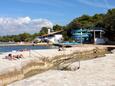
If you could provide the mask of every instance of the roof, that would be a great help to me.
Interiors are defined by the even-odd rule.
[[[53,32],[49,34],[45,34],[41,36],[43,37],[53,35],[64,31],[62,30],[54,32]]]
[[[86,29],[77,29],[72,31],[79,32],[90,32],[97,31],[95,32],[101,31],[99,32],[104,32],[103,28],[100,28],[98,27],[90,30]]]
[[[92,31],[99,32],[104,32],[104,30],[90,30],[90,32],[94,32]]]

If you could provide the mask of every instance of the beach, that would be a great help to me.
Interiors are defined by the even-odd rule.
[[[67,48],[62,51],[58,51],[58,49],[50,49],[40,50],[36,50],[17,52],[11,52],[5,53],[0,55],[0,68],[1,66],[0,73],[0,85],[6,85],[12,83],[12,82],[21,80],[25,78],[34,77],[33,75],[32,77],[30,73],[29,77],[28,74],[30,71],[40,70],[44,70],[43,71],[41,74],[43,73],[44,74],[46,70],[48,73],[49,74],[53,72],[56,73],[53,71],[59,72],[63,72],[65,71],[60,71],[59,65],[62,63],[62,65],[66,63],[63,62],[67,62],[67,64],[69,60],[70,61],[69,64],[73,58],[74,60],[75,61],[71,63],[71,64],[75,62],[76,61],[78,62],[78,56],[82,56],[79,58],[83,58],[83,60],[91,59],[92,57],[92,59],[96,57],[97,59],[97,56],[101,55],[101,53],[103,53],[102,57],[106,52],[106,48],[102,46],[101,47],[93,46],[78,46],[76,47]],[[4,59],[5,56],[9,54],[7,53],[15,54],[15,55],[19,54],[23,54],[24,58],[21,58],[16,60],[12,60]],[[12,84],[8,86],[20,86],[20,84],[12,85]],[[21,86],[26,86],[28,85],[21,84]],[[56,68],[54,67],[57,67],[56,70],[51,70]],[[84,58],[84,55],[86,55],[86,58]],[[52,75],[55,76],[55,74]],[[50,72],[47,71],[49,70]],[[43,86],[45,85],[40,85]],[[78,65],[78,63],[76,64]],[[37,80],[36,82],[38,82]],[[49,86],[51,86],[50,84]],[[80,69],[81,71],[81,68]]]
[[[115,86],[115,72],[114,74],[115,68],[115,63],[113,62],[114,58],[115,57],[107,58],[109,57],[104,57],[104,58],[92,60],[90,61],[83,61],[81,64],[81,68],[79,70],[73,71],[63,71],[51,70],[39,75],[34,76],[30,78],[22,80],[18,82],[16,82],[8,86],[38,86],[36,85],[43,86],[77,86],[75,85],[80,86]]]
[[[57,0],[1,0],[0,5],[0,64],[0,86],[115,86],[115,0]]]
[[[81,61],[81,65],[80,69],[73,71],[66,71],[54,70],[50,70],[41,74],[36,75],[32,77],[19,81],[16,82],[10,85],[7,86],[38,86],[36,85],[43,86],[115,86],[115,60],[114,62],[115,58],[115,51],[114,49],[113,53],[109,54],[105,54],[107,55],[101,58],[98,58],[89,60]],[[71,67],[76,67],[78,66],[78,62],[74,62],[74,63],[69,66]]]

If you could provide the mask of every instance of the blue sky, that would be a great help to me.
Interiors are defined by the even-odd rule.
[[[105,0],[1,0],[0,3],[0,16],[3,17],[21,17],[28,16],[32,18],[42,18],[47,19],[49,20],[55,24],[60,24],[64,25],[68,23],[74,18],[75,18],[84,14],[87,14],[92,15],[96,13],[104,13],[106,12],[108,8],[114,8],[115,6],[115,0],[107,0],[109,1]]]
[[[84,14],[93,15],[96,13],[106,13],[108,9],[113,8],[115,8],[115,0],[0,0],[0,35],[8,35],[17,34],[25,32],[32,33],[38,32],[41,28],[41,27],[45,26],[47,27],[51,27],[55,24],[65,25],[72,21],[75,18],[80,16]]]

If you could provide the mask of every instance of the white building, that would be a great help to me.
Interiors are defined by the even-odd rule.
[[[61,35],[62,30],[54,32],[50,32],[48,29],[48,34],[46,34],[42,36],[37,37],[36,40],[44,42],[57,43],[63,42],[63,38],[62,33]]]
[[[63,37],[62,34],[54,34],[54,35],[46,37],[44,38],[50,42],[55,43],[59,43],[63,41]]]

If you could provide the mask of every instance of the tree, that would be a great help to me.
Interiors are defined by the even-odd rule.
[[[81,25],[82,28],[87,28],[91,27],[93,23],[92,18],[92,17],[88,15],[84,15],[78,18],[77,19],[77,20]]]
[[[104,29],[106,33],[105,32],[105,36],[109,38],[111,40],[115,40],[115,9],[111,9],[105,14],[96,14],[92,16],[87,15],[83,15],[74,19],[68,24],[66,26],[62,26],[58,25],[59,24],[53,26],[53,30],[56,31],[63,30],[63,33],[62,33],[65,40],[68,41],[66,40],[71,40],[71,30],[76,29],[81,29],[79,28],[88,29],[92,29],[96,27],[99,27],[106,28]],[[48,33],[48,28],[46,27],[42,27],[42,28],[39,33],[36,33],[32,35],[28,33],[24,33],[17,35],[6,36],[2,36],[0,37],[0,41],[4,42],[13,41],[17,42],[22,41],[32,41],[36,36],[40,36]]]
[[[56,25],[53,26],[53,30],[55,31],[59,31],[62,30],[62,26],[56,24]]]
[[[71,29],[77,29],[81,28],[81,24],[76,20],[78,19],[75,19],[69,23],[66,27],[66,30],[71,30],[69,29],[73,30]]]
[[[40,36],[48,33],[48,28],[46,27],[42,27],[42,28],[39,33]]]
[[[106,34],[105,35],[111,40],[115,40],[115,9],[110,9],[112,10],[108,10],[108,11],[103,20],[103,21],[105,28]]]
[[[31,38],[31,35],[28,33],[21,33],[23,34],[19,34],[19,37],[20,41],[26,41],[26,42],[30,40],[27,40]]]

